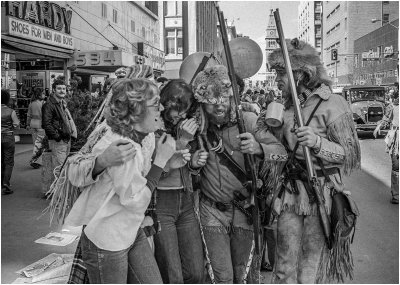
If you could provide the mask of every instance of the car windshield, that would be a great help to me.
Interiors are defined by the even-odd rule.
[[[349,90],[347,91],[346,92],[346,99],[348,99],[348,96],[351,96],[351,102],[363,101],[370,100],[384,101],[385,99],[385,94],[384,90]]]

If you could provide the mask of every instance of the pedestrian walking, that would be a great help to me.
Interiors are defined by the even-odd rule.
[[[13,192],[10,182],[12,174],[14,163],[15,146],[14,129],[18,127],[20,123],[15,111],[8,106],[10,102],[10,95],[9,90],[1,89],[1,172],[2,194],[12,194]]]
[[[399,204],[399,94],[397,90],[393,94],[393,102],[391,107],[388,113],[386,113],[381,122],[379,122],[376,128],[373,133],[376,138],[380,131],[380,130],[384,125],[389,124],[390,128],[386,137],[385,136],[386,149],[390,156],[392,161],[391,180],[391,193],[392,197],[390,201],[393,204]]]
[[[249,213],[247,209],[249,193],[246,187],[248,176],[244,169],[244,153],[255,155],[257,164],[269,161],[275,161],[276,157],[287,154],[284,148],[270,132],[261,133],[256,141],[255,136],[257,115],[250,112],[242,112],[247,133],[239,134],[230,80],[226,68],[220,64],[206,69],[198,74],[193,83],[193,88],[196,100],[200,103],[205,115],[206,124],[203,144],[209,150],[209,157],[205,166],[200,171],[200,187],[201,191],[200,206],[200,217],[205,240],[205,248],[211,263],[213,276],[216,283],[244,283],[248,279],[249,267],[252,261],[254,245],[253,227],[248,220]],[[193,170],[201,167],[193,154],[190,166]],[[259,268],[254,278],[258,281],[259,273]]]
[[[351,260],[350,244],[351,236],[342,236],[331,252],[341,252],[337,255],[328,255],[326,242],[321,223],[315,198],[310,191],[311,187],[306,173],[305,162],[302,146],[310,147],[312,155],[312,160],[317,170],[318,181],[323,187],[322,192],[327,213],[331,215],[332,203],[332,195],[338,192],[348,191],[342,181],[342,176],[350,174],[352,170],[360,169],[360,147],[354,124],[351,110],[343,97],[333,94],[330,87],[331,83],[320,60],[319,53],[307,43],[295,39],[287,40],[288,50],[296,86],[297,93],[301,106],[301,116],[310,123],[302,127],[298,127],[291,98],[291,94],[282,51],[279,47],[269,55],[268,61],[272,69],[276,70],[277,74],[276,81],[285,101],[285,109],[283,117],[283,125],[274,131],[286,146],[289,153],[289,160],[284,172],[283,188],[277,189],[274,195],[273,209],[278,216],[276,254],[272,283],[316,283],[323,282],[328,277],[336,276],[340,281],[346,273],[351,277],[353,264]],[[262,123],[264,118],[260,117],[258,122]]]
[[[195,215],[195,197],[199,194],[193,191],[191,172],[185,162],[181,160],[179,167],[165,169],[154,194],[156,202],[155,209],[155,221],[159,221],[161,229],[154,237],[155,247],[155,255],[164,283],[175,284],[187,283],[191,284],[204,282],[204,266],[203,249],[199,222]],[[194,96],[190,86],[180,79],[175,79],[168,82],[161,90],[160,100],[165,109],[161,113],[168,134],[172,135],[177,140],[177,149],[183,149],[190,148],[189,143],[193,140],[198,127],[195,118],[189,118],[188,115],[193,115]],[[202,160],[199,165],[204,165],[207,157],[207,152],[202,152]]]
[[[151,160],[155,146],[155,138],[153,132],[159,128],[161,105],[160,107],[159,92],[156,85],[145,79],[121,79],[112,88],[113,94],[110,103],[110,110],[105,123],[98,126],[103,133],[93,147],[87,163],[71,163],[69,172],[79,174],[69,176],[71,182],[77,187],[85,187],[68,215],[65,224],[73,226],[85,225],[80,240],[80,248],[90,283],[100,283],[104,284],[117,283],[163,283],[154,256],[141,225],[152,194],[167,162],[176,151],[174,138],[164,134],[158,142],[153,164]],[[118,149],[124,140],[125,144],[122,154],[122,165],[112,157],[122,153]]]
[[[29,163],[31,167],[35,168],[39,168],[42,164],[42,156],[38,153],[42,146],[42,142],[45,135],[45,131],[42,127],[42,109],[43,101],[45,97],[44,92],[38,87],[34,92],[34,94],[31,99],[31,103],[29,105],[27,115],[27,130],[31,130],[32,136],[33,148],[33,152],[32,157]]]
[[[43,106],[42,109],[42,125],[48,139],[49,145],[52,155],[53,166],[62,165],[69,154],[71,143],[71,138],[77,138],[77,130],[71,115],[67,107],[67,105],[64,99],[67,93],[67,85],[63,76],[59,76],[54,81],[52,86],[53,90],[53,94]]]

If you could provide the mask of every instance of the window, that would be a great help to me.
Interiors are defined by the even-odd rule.
[[[389,1],[382,1],[384,5],[388,5],[389,3]]]
[[[315,14],[315,20],[320,21],[321,19],[321,14]]]
[[[182,15],[182,2],[180,1],[166,1],[166,11],[165,15],[168,16],[175,16]]]
[[[102,18],[107,18],[107,5],[104,3],[102,3]]]
[[[131,32],[135,33],[135,21],[131,20]]]
[[[169,54],[175,54],[173,55],[182,54],[183,52],[183,47],[182,30],[180,29],[169,29],[167,30],[166,31],[166,42],[165,40],[166,46],[165,48],[167,56]]]
[[[158,1],[145,1],[145,7],[155,14],[156,15],[158,16]]]
[[[319,48],[321,47],[321,39],[316,39],[316,47]]]
[[[383,14],[383,18],[382,25],[388,24],[389,22],[389,14]]]
[[[118,17],[117,10],[113,9],[113,21],[114,23],[118,23]]]
[[[142,27],[141,31],[141,35],[144,39],[146,36],[146,31],[145,27]]]

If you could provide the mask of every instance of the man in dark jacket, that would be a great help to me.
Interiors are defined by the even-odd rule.
[[[54,80],[52,87],[53,93],[42,107],[42,124],[49,141],[49,147],[52,152],[53,160],[58,165],[62,164],[65,160],[70,150],[70,143],[71,137],[76,137],[77,135],[76,128],[69,111],[66,107],[66,102],[63,100],[67,93],[67,87],[63,75]]]

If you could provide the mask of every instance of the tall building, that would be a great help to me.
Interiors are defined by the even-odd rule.
[[[164,8],[164,17],[162,31],[165,48],[166,70],[164,75],[168,78],[179,78],[179,69],[184,57],[190,54],[201,51],[210,52],[217,52],[219,47],[217,32],[217,16],[214,1],[168,1],[163,2]]]
[[[160,49],[159,16],[162,12],[157,1],[59,1],[55,2],[37,1],[9,1],[1,3],[1,16],[2,71],[2,88],[9,88],[13,97],[18,97],[17,104],[19,118],[25,128],[27,103],[18,100],[30,91],[33,86],[43,89],[47,88],[51,89],[52,80],[59,75],[65,75],[67,80],[76,74],[82,78],[82,83],[78,88],[93,91],[108,77],[115,77],[114,71],[122,66],[126,66],[144,63],[152,66],[156,74],[161,74],[164,69],[164,52]]]
[[[298,8],[298,38],[308,43],[316,48],[321,53],[322,41],[322,1],[300,1]]]
[[[348,1],[344,2],[328,1],[323,1],[323,60],[328,72],[334,82],[340,86],[352,84],[354,69],[354,41],[381,26],[382,22],[391,21],[399,17],[399,1]],[[338,57],[337,61],[331,60],[331,53],[332,49],[337,49],[338,53]],[[371,21],[377,19],[381,21]]]
[[[277,29],[274,16],[273,13],[273,9],[271,9],[267,26],[265,39],[266,41],[265,57],[266,65],[266,85],[270,87],[274,86],[276,85],[275,81],[276,75],[275,71],[270,69],[270,67],[268,63],[268,57],[270,53],[274,50],[279,47],[277,41],[278,37],[279,38]]]
[[[399,68],[398,64],[399,56],[398,42],[399,38],[399,18],[361,37],[354,42],[354,49],[355,55],[353,78],[353,84],[362,85],[392,85],[398,81]]]

